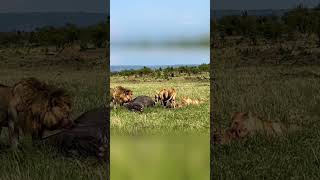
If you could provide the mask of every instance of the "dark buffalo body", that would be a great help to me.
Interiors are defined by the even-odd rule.
[[[129,110],[134,111],[138,111],[142,112],[143,111],[145,107],[151,107],[155,105],[155,104],[154,100],[150,97],[146,96],[139,96],[135,98],[132,102],[125,104],[125,108],[126,106]]]
[[[64,130],[58,133],[47,138],[48,142],[58,148],[62,151],[67,153],[74,152],[78,152],[78,154],[87,156],[89,155],[93,155],[97,156],[102,159],[108,161],[109,159],[109,125],[109,109],[104,106],[99,108],[93,109],[84,113],[74,120],[74,126],[68,129],[64,129]]]

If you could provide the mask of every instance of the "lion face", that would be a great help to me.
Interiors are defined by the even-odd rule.
[[[112,91],[112,98],[115,103],[120,103],[120,105],[124,105],[122,104],[130,102],[133,100],[133,92],[131,90],[124,88],[120,86],[115,87]]]
[[[50,102],[50,104],[48,110],[45,114],[43,123],[44,121],[45,128],[49,130],[53,130],[63,128],[67,128],[71,126],[72,126],[73,122],[70,117],[71,117],[71,99],[69,96],[65,95],[60,95],[57,91],[57,96],[53,95],[52,96]]]
[[[248,121],[249,117],[248,113],[246,112],[235,112],[232,117],[231,129],[235,131],[236,136],[242,138],[242,137],[246,137],[249,133],[248,128],[247,130],[246,122]]]
[[[154,100],[156,103],[160,101],[159,100],[160,98],[158,93],[154,95]]]
[[[64,90],[58,90],[60,89],[47,93],[48,92],[39,93],[37,97],[32,104],[30,115],[27,119],[30,127],[31,124],[31,129],[32,137],[35,139],[41,138],[45,130],[50,130],[48,131],[56,130],[73,126],[73,121],[71,118],[71,102],[72,104],[71,97],[67,94],[66,94]]]
[[[130,90],[126,90],[123,97],[122,98],[122,99],[124,102],[125,103],[129,102],[133,100],[133,92]]]
[[[70,117],[71,112],[69,108],[70,107],[64,106],[65,107],[56,106],[51,108],[51,111],[45,113],[44,119],[43,120],[44,124],[43,124],[45,129],[50,130],[54,130],[64,128],[68,128],[72,126],[73,124],[73,122]]]
[[[121,104],[127,103],[132,101],[133,99],[133,94],[131,90],[126,90],[125,92],[121,93],[118,97],[119,100]]]

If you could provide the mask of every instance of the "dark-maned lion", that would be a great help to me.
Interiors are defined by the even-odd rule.
[[[121,86],[118,86],[112,89],[110,87],[110,95],[111,101],[113,104],[114,105],[121,105],[121,106],[125,103],[131,102],[133,98],[133,92],[129,89],[127,89]]]
[[[171,105],[169,106],[175,108],[176,94],[177,94],[175,88],[169,88],[167,89],[163,89],[156,93],[155,96],[155,102],[160,102],[161,105],[167,106],[167,104]]]
[[[52,130],[67,127],[73,124],[70,118],[72,101],[70,95],[64,90],[53,87],[41,82],[34,78],[28,78],[21,80],[12,87],[5,86],[1,86],[0,99],[5,99],[5,101],[1,101],[2,105],[0,110],[1,120],[3,126],[7,125],[9,129],[9,134],[11,141],[11,145],[15,148],[18,144],[19,128],[25,133],[31,134],[34,140],[35,139],[41,138],[44,130]]]
[[[292,124],[286,124],[279,122],[274,122],[263,120],[255,114],[250,112],[235,112],[232,117],[231,129],[235,132],[236,137],[241,138],[242,138],[254,135],[257,133],[261,133],[269,136],[270,135],[283,135],[291,131],[299,130],[300,128],[299,126]]]

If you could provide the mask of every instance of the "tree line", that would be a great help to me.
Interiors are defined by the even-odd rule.
[[[85,27],[80,27],[74,24],[68,23],[61,27],[47,26],[41,27],[34,30],[30,32],[23,31],[5,32],[0,32],[0,46],[4,47],[17,46],[54,46],[58,51],[69,45],[75,44],[79,44],[83,51],[91,46],[98,48],[105,47],[110,35],[109,31],[110,27],[110,18],[108,17],[106,21],[93,25]]]
[[[212,36],[221,40],[225,40],[227,36],[239,36],[244,37],[249,40],[253,44],[257,44],[257,40],[262,38],[263,39],[275,42],[278,42],[282,40],[293,40],[299,35],[315,36],[316,42],[318,47],[320,47],[320,4],[313,8],[309,8],[301,4],[295,8],[288,11],[282,16],[254,16],[248,15],[248,11],[243,11],[241,15],[226,16],[216,21],[212,20],[211,26],[212,32]]]
[[[174,77],[178,75],[185,74],[190,75],[199,74],[205,72],[209,72],[210,70],[210,65],[208,64],[200,64],[202,65],[194,66],[186,66],[172,67],[160,68],[156,69],[152,69],[148,67],[144,67],[140,69],[134,70],[125,70],[117,72],[111,72],[111,75],[130,76],[138,76],[143,77],[141,76],[161,77]]]

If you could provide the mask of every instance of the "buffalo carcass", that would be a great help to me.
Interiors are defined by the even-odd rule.
[[[143,112],[144,108],[147,107],[151,107],[155,105],[155,103],[151,97],[145,96],[139,96],[134,99],[134,100],[130,102],[125,104],[124,106],[127,108],[132,111],[136,111]]]

